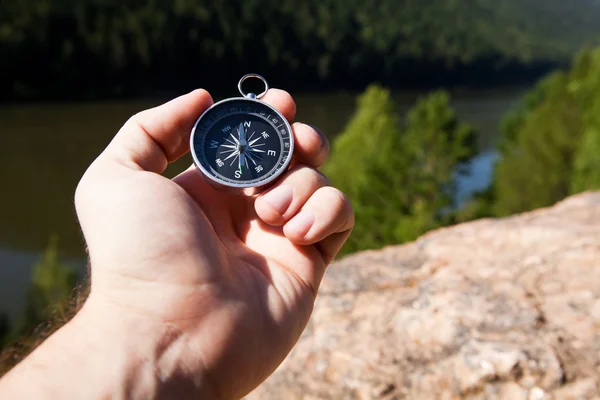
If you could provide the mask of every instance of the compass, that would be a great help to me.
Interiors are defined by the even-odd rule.
[[[293,154],[294,142],[292,130],[286,119],[274,108],[260,100],[268,91],[268,83],[261,75],[249,74],[241,78],[238,84],[238,89],[243,97],[225,99],[213,105],[197,120],[191,135],[191,151],[195,164],[207,182],[218,189],[241,191],[247,194],[254,194],[265,188],[287,170]],[[243,93],[242,84],[249,78],[256,78],[264,83],[265,89],[261,94]]]

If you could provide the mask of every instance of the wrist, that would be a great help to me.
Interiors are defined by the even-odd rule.
[[[211,399],[218,398],[209,383],[202,365],[196,365],[190,360],[198,360],[202,357],[189,357],[190,353],[185,336],[164,324],[150,322],[150,318],[126,312],[118,305],[99,303],[90,297],[80,312],[68,323],[48,339],[25,360],[6,376],[2,383],[5,389],[16,398],[128,398],[132,399],[191,398]],[[38,386],[31,382],[44,382],[44,387]]]
[[[155,318],[135,312],[121,305],[108,302],[101,302],[91,296],[82,310],[70,323],[77,337],[85,337],[89,348],[99,355],[98,365],[92,368],[113,367],[114,372],[108,380],[112,391],[110,397],[133,398],[148,399],[175,398],[182,399],[191,398],[213,399],[217,398],[214,388],[210,386],[204,366],[197,360],[203,359],[197,354],[192,354],[185,334],[167,323],[157,322]],[[101,349],[92,349],[101,345]]]

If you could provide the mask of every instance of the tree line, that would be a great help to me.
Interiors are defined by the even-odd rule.
[[[151,0],[143,2],[127,2],[112,0],[11,0],[0,3],[0,96],[5,99],[16,98],[105,97],[193,87],[208,82],[228,81],[250,71],[261,72],[280,84],[292,88],[310,88],[362,86],[374,81],[400,85],[435,86],[439,84],[497,82],[534,76],[556,64],[566,62],[577,48],[600,31],[597,21],[600,9],[594,0],[504,0],[431,0],[426,2],[411,0],[377,0],[368,2],[356,0],[244,0]]]
[[[496,216],[504,216],[551,205],[569,195],[589,190],[600,190],[600,48],[580,52],[570,70],[554,72],[542,80],[525,98],[521,105],[504,120],[500,145],[500,160],[497,165],[492,187],[486,195],[490,209],[483,208],[485,213]]]

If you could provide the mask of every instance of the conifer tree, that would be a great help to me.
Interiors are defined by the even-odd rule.
[[[359,99],[356,113],[344,131],[334,141],[331,160],[324,170],[333,183],[348,195],[355,209],[356,221],[354,232],[345,248],[344,253],[396,244],[412,240],[428,230],[449,222],[455,190],[454,184],[460,163],[472,155],[474,142],[474,130],[459,122],[454,112],[450,107],[448,94],[437,92],[419,100],[415,108],[408,113],[406,124],[402,126],[396,113],[397,108],[388,90],[372,85]]]
[[[526,99],[525,105],[508,116],[503,127],[500,150],[501,156],[496,168],[493,186],[493,215],[503,216],[551,205],[570,194],[600,187],[600,82],[600,49],[583,52],[577,57],[571,70],[566,72],[557,72],[542,80]]]

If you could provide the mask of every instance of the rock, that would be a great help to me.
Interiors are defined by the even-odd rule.
[[[596,323],[600,325],[600,300],[597,300],[592,307],[591,312],[591,314]]]
[[[431,232],[413,243],[354,255],[333,264],[326,273],[311,321],[296,347],[278,370],[247,399],[460,399],[600,399],[600,210],[600,193],[586,193],[566,200],[553,207],[500,220],[483,220]]]

